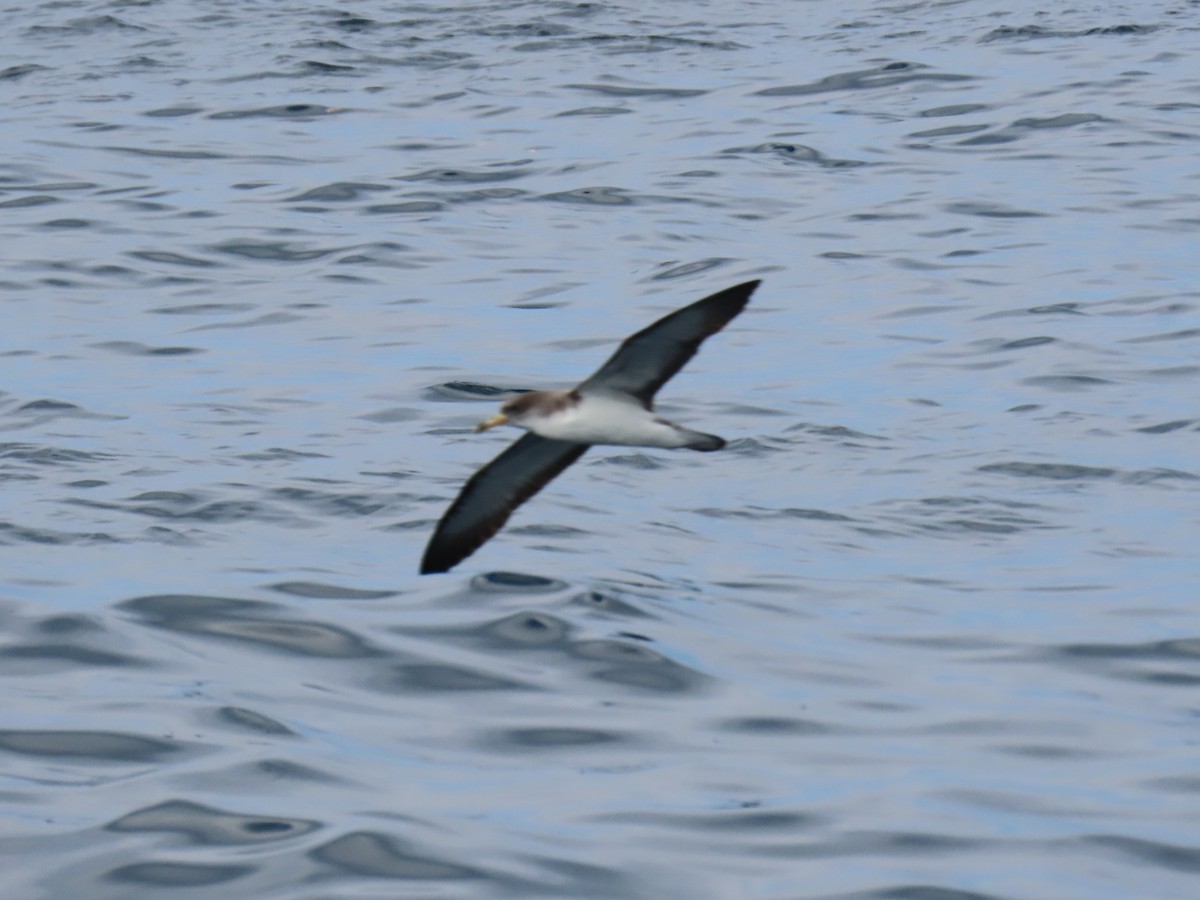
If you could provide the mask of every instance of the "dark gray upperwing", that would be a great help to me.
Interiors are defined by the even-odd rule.
[[[754,280],[720,291],[666,316],[625,340],[611,358],[596,372],[577,387],[580,392],[621,392],[633,395],[649,410],[656,392],[693,357],[704,340],[721,329],[742,311],[760,281]]]
[[[514,511],[581,456],[590,445],[547,439],[528,432],[471,477],[438,524],[425,551],[420,568],[421,574],[446,572],[474,552],[500,529]]]

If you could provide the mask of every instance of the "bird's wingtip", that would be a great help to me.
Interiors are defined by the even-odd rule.
[[[716,301],[727,304],[732,303],[743,307],[761,284],[761,279],[754,279],[737,284],[717,292],[706,299]]]
[[[439,574],[447,572],[452,568],[452,564],[446,564],[446,561],[432,559],[427,555],[421,562],[419,570],[419,574],[423,575],[432,574]]]

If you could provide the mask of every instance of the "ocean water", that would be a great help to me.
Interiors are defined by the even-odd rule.
[[[0,844],[5,900],[168,898],[630,898],[634,900],[1194,900],[1200,874],[1200,95],[1198,7],[1193,3],[1102,4],[810,2],[195,3],[75,0],[7,6],[0,41],[0,727]],[[517,436],[511,429],[472,434],[503,389],[569,386],[592,372],[627,334],[706,293],[752,278],[764,280],[748,309],[659,394],[663,414],[731,442],[721,454],[597,447],[523,508],[496,538],[446,576],[415,574],[426,539],[465,479]]]

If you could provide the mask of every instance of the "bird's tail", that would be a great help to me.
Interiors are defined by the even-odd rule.
[[[682,429],[689,441],[684,446],[689,449],[706,452],[719,450],[726,446],[726,441],[718,436],[690,430]]]

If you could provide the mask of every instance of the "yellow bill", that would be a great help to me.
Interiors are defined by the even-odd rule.
[[[474,429],[475,433],[479,433],[499,425],[502,425],[508,422],[508,417],[503,413],[498,413],[479,423]]]

